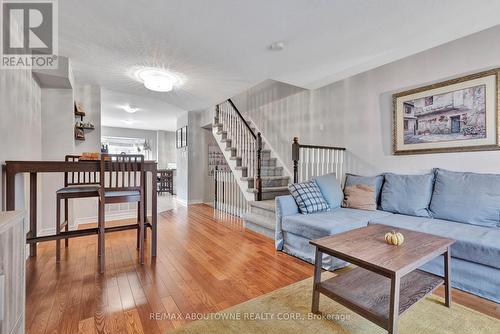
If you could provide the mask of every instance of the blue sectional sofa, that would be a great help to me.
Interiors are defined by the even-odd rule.
[[[338,207],[340,203],[330,211],[311,214],[301,214],[292,195],[276,197],[276,222],[275,241],[276,249],[310,262],[314,263],[314,248],[309,244],[310,240],[336,234],[371,224],[382,224],[451,238],[456,240],[451,250],[452,286],[496,302],[500,302],[500,175],[454,172],[437,169],[430,174],[431,180],[430,186],[415,176],[403,176],[385,173],[383,185],[377,197],[379,201],[379,210],[371,211]],[[421,269],[438,275],[443,275],[443,258],[437,258],[422,267]],[[325,255],[323,261],[323,269],[332,270],[344,267],[349,264],[333,257]],[[326,198],[338,197],[338,189],[333,186],[324,187],[320,189]]]

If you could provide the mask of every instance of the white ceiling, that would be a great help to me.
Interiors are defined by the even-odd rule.
[[[267,79],[272,79],[311,89],[384,64],[481,30],[500,24],[500,1],[496,0],[267,0],[136,0],[65,0],[59,1],[60,21],[60,54],[70,57],[77,82],[98,84],[110,91],[148,98],[148,108],[154,104],[151,100],[159,100],[165,103],[154,115],[165,113],[173,116],[179,109],[192,110],[208,107]],[[148,91],[130,74],[134,67],[143,65],[164,67],[183,75],[185,83],[170,93],[156,93]],[[113,125],[121,115],[104,101],[104,122]],[[283,51],[272,51],[267,48],[271,43],[282,40],[286,43]],[[120,104],[126,95],[110,94],[109,103]],[[144,122],[151,128],[156,126],[144,113]],[[136,106],[140,108],[143,101],[137,98]]]
[[[106,126],[128,128],[135,128],[151,130],[157,130],[176,131],[176,118],[185,111],[180,108],[170,104],[160,99],[128,93],[123,93],[106,89],[101,89],[101,108],[102,112],[101,119],[101,125]],[[125,112],[123,107],[127,105],[138,108],[137,112],[133,113]]]

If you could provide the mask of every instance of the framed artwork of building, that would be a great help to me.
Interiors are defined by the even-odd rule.
[[[434,84],[399,93],[393,95],[393,149],[395,155],[406,154],[491,150],[499,150],[499,135],[499,115],[500,69],[495,69]]]

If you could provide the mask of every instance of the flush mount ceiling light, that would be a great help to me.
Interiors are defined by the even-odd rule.
[[[136,122],[133,120],[129,119],[127,120],[122,120],[125,124],[130,125],[134,124]]]
[[[168,92],[172,90],[174,86],[178,83],[178,78],[173,74],[162,69],[156,68],[144,68],[137,71],[136,75],[143,83],[146,88],[153,91],[160,92]]]
[[[126,105],[122,107],[127,113],[134,113],[138,111],[139,109],[139,108],[128,105]]]
[[[279,41],[272,43],[269,47],[270,50],[275,51],[280,51],[284,49],[285,45],[286,44],[282,41]]]

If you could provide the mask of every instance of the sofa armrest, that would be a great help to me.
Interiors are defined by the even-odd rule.
[[[291,195],[286,195],[284,196],[278,196],[275,198],[276,204],[276,217],[281,220],[284,216],[294,215],[295,214],[300,213],[299,209],[294,199]]]
[[[285,196],[279,196],[275,198],[276,208],[276,219],[275,242],[275,247],[278,251],[283,249],[283,242],[282,221],[283,217],[293,215],[299,213],[299,209],[294,199],[290,194]]]

